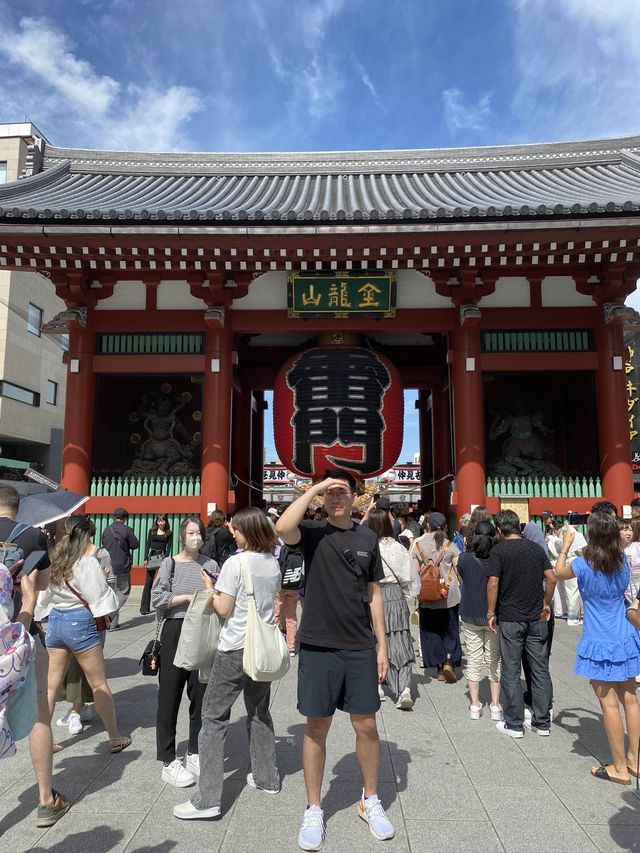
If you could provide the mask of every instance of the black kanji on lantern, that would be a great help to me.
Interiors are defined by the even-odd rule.
[[[294,395],[294,412],[291,422],[293,429],[293,463],[298,470],[314,474],[314,448],[319,446],[327,448],[338,442],[345,447],[361,447],[361,461],[333,456],[326,457],[331,463],[360,472],[364,476],[377,471],[382,464],[383,444],[383,433],[386,427],[383,415],[383,402],[385,391],[391,386],[391,376],[386,366],[374,353],[363,348],[336,347],[312,350],[300,357],[287,375],[287,383]]]

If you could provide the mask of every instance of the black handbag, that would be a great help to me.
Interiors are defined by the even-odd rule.
[[[159,638],[162,622],[158,619],[155,638],[148,643],[143,652],[139,662],[142,667],[142,676],[157,676],[160,668],[160,661],[161,645]]]
[[[164,619],[157,619],[156,631],[154,639],[149,642],[145,648],[139,661],[142,668],[142,676],[157,676],[159,672],[161,660],[161,645],[159,637],[161,629]],[[172,557],[171,564],[171,569],[169,587],[171,590],[175,569],[175,561]]]

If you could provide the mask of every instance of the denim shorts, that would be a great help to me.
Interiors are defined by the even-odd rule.
[[[97,630],[95,620],[91,612],[85,606],[68,610],[52,609],[49,616],[46,637],[46,648],[66,649],[76,654],[81,653],[101,643],[101,634]]]

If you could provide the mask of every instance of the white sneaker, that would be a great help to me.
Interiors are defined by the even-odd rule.
[[[492,721],[503,721],[503,708],[499,705],[490,705],[490,717]]]
[[[189,801],[176,805],[173,810],[173,815],[182,820],[189,820],[208,819],[215,818],[220,816],[220,807],[212,807],[208,809],[198,809]]]
[[[396,708],[403,710],[410,710],[413,706],[414,702],[411,696],[410,688],[406,687],[400,694],[396,703]]]
[[[496,727],[497,731],[512,738],[516,739],[520,739],[524,737],[524,733],[521,731],[514,730],[507,728],[506,724],[503,720],[496,723]]]
[[[280,793],[280,788],[276,789],[268,789],[262,788],[257,785],[253,776],[252,772],[249,772],[246,777],[247,785],[255,789],[262,791],[267,794],[272,795],[276,795]]]
[[[479,720],[482,714],[482,705],[477,705],[471,704],[469,707],[469,711],[470,719],[475,720]]]
[[[161,780],[178,788],[188,787],[195,784],[196,779],[192,772],[185,769],[180,760],[176,758],[172,763],[163,766],[161,776]]]
[[[386,698],[383,688],[379,683],[378,688],[378,693],[379,699],[382,703],[383,702],[387,699]]]
[[[324,815],[322,808],[316,805],[306,807],[304,814],[303,821],[299,832],[298,841],[299,847],[305,851],[319,851],[325,838]]]
[[[583,620],[578,618],[568,618],[567,621],[567,625],[570,626],[579,626],[583,624]]]
[[[195,777],[199,779],[200,771],[199,754],[193,754],[187,753],[185,756],[184,765],[185,769]]]
[[[84,727],[79,713],[72,710],[67,714],[68,722],[68,730],[71,735],[76,735],[82,733]]]
[[[69,723],[69,715],[73,712],[71,707],[63,716],[56,721],[56,725],[62,727],[68,727]]]
[[[388,840],[394,837],[395,833],[395,829],[387,817],[380,801],[376,794],[365,799],[363,790],[363,794],[358,804],[358,815],[368,823],[371,833],[379,840]]]
[[[539,728],[533,724],[531,720],[527,720],[525,719],[524,723],[524,727],[533,732],[537,733],[538,735],[543,737],[550,736],[550,729],[543,729]]]

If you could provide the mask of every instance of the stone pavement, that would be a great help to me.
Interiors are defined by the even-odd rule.
[[[498,735],[487,714],[478,722],[469,720],[464,682],[453,685],[440,684],[417,669],[413,687],[418,697],[413,712],[401,712],[387,699],[378,718],[383,741],[380,795],[398,834],[392,842],[377,842],[355,812],[361,789],[348,717],[337,713],[328,746],[324,802],[327,826],[326,853],[377,851],[428,851],[434,853],[449,851],[581,853],[640,850],[640,802],[629,789],[590,778],[589,767],[609,757],[599,711],[589,684],[571,674],[575,646],[581,630],[558,624],[552,660],[556,715],[550,739],[528,733],[520,742]],[[74,802],[69,814],[50,830],[35,829],[36,790],[25,742],[20,742],[18,756],[0,763],[0,852],[52,853],[126,851],[130,853],[169,853],[173,851],[297,851],[297,832],[305,803],[301,764],[302,720],[295,708],[295,669],[273,689],[272,702],[283,791],[275,798],[244,786],[249,761],[241,700],[235,705],[228,733],[223,817],[217,821],[182,823],[172,817],[172,805],[187,799],[188,793],[163,784],[155,757],[154,726],[157,682],[140,676],[137,659],[153,631],[152,619],[138,616],[137,600],[132,597],[123,614],[125,627],[107,637],[108,673],[123,733],[132,733],[133,745],[120,755],[110,756],[100,722],[87,726],[83,734],[72,738],[65,729],[54,727],[54,737],[65,746],[54,758],[54,785]],[[180,753],[186,750],[186,716],[183,709],[179,722]]]

